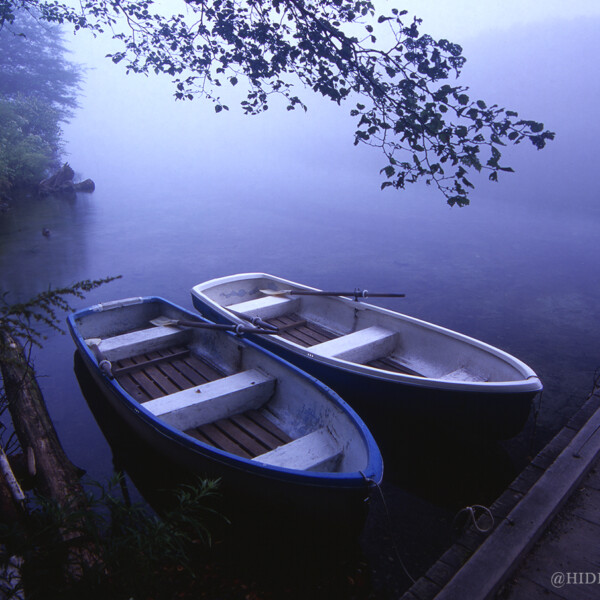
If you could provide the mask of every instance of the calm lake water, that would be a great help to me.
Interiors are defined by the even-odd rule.
[[[263,271],[321,288],[362,288],[406,293],[406,299],[383,301],[379,304],[474,336],[517,356],[537,371],[545,386],[536,420],[532,415],[522,435],[505,443],[477,445],[399,432],[400,459],[388,469],[383,490],[394,522],[390,527],[380,500],[376,497],[363,545],[377,585],[389,592],[408,585],[393,555],[392,539],[416,576],[451,538],[453,515],[464,505],[491,503],[525,463],[565,422],[587,396],[600,363],[600,280],[597,275],[600,246],[597,186],[585,168],[593,126],[579,115],[547,125],[565,133],[544,153],[521,147],[512,162],[519,170],[495,186],[483,184],[468,209],[451,209],[431,189],[415,188],[400,194],[379,192],[378,153],[352,147],[347,121],[332,108],[319,105],[315,113],[241,118],[235,115],[215,116],[210,106],[173,104],[169,90],[152,80],[125,78],[109,67],[90,73],[81,111],[66,130],[71,164],[82,177],[95,179],[97,191],[71,201],[59,198],[26,199],[0,218],[0,291],[9,291],[8,301],[19,301],[47,288],[71,284],[78,280],[119,274],[122,278],[93,292],[78,307],[129,296],[158,295],[190,308],[190,288],[199,281],[237,272]],[[73,367],[74,346],[70,338],[50,331],[43,349],[33,353],[48,407],[68,455],[95,480],[105,481],[113,471],[113,454],[83,397]],[[521,99],[533,117],[552,119],[561,113],[561,104],[537,103],[516,93],[513,107]],[[40,234],[44,226],[52,231],[48,239]]]

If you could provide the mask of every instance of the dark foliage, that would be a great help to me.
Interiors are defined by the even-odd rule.
[[[117,276],[96,280],[86,280],[78,282],[68,287],[52,289],[42,292],[25,302],[9,304],[7,291],[0,296],[0,328],[13,337],[19,338],[23,343],[41,346],[40,341],[46,338],[37,327],[47,327],[59,332],[64,333],[58,324],[57,311],[70,312],[72,309],[68,298],[75,298],[84,299],[85,293],[121,277]]]
[[[19,15],[18,26],[14,27],[7,25],[0,30],[0,53],[2,60],[0,67],[0,96],[5,99],[13,99],[23,96],[36,99],[42,103],[59,111],[61,118],[66,118],[77,105],[76,99],[81,79],[81,71],[75,64],[66,60],[67,52],[63,42],[61,28],[55,25],[38,21],[25,12]]]
[[[519,118],[517,113],[472,97],[466,87],[448,82],[459,75],[465,61],[461,47],[444,39],[436,40],[420,31],[420,20],[406,21],[406,12],[393,8],[390,13],[377,15],[374,4],[366,0],[181,0],[179,14],[159,14],[151,0],[82,1],[80,9],[42,0],[0,1],[0,11],[5,21],[13,23],[17,4],[47,22],[69,23],[76,30],[84,28],[99,33],[108,29],[123,48],[110,56],[114,63],[123,63],[129,73],[165,73],[173,79],[177,99],[210,98],[218,113],[229,108],[221,96],[225,87],[246,83],[242,109],[251,115],[268,109],[272,95],[284,97],[288,110],[307,106],[297,94],[298,82],[337,103],[347,100],[354,104],[350,114],[358,119],[353,141],[379,147],[386,157],[382,187],[404,188],[406,184],[422,180],[437,185],[451,205],[468,205],[469,171],[487,172],[490,180],[496,181],[499,173],[513,170],[501,164],[501,146],[527,140],[540,150],[555,135],[536,121]]]
[[[172,598],[174,589],[179,591],[193,583],[195,563],[206,558],[206,550],[211,544],[209,529],[211,523],[224,518],[212,508],[217,492],[217,483],[206,481],[180,487],[173,492],[172,508],[160,518],[143,505],[126,503],[117,493],[120,482],[118,477],[106,487],[97,486],[101,494],[89,495],[89,508],[84,511],[75,511],[62,508],[55,503],[39,498],[31,505],[30,516],[25,524],[14,523],[0,526],[0,534],[9,554],[23,557],[22,584],[28,598],[60,599],[77,598]],[[72,551],[73,543],[65,545],[65,536],[79,540],[79,546],[94,554],[98,559],[94,568],[80,568],[78,580],[64,580],[65,565],[77,559],[78,554]]]
[[[67,60],[60,27],[34,18],[25,10],[11,12],[6,2],[0,2],[0,102],[0,193],[14,187],[31,186],[37,184],[44,176],[48,170],[57,164],[61,149],[61,138],[60,123],[68,118],[77,104],[76,100],[81,74],[79,68]],[[12,10],[20,7],[21,3],[12,3]],[[18,26],[12,22],[16,13]]]

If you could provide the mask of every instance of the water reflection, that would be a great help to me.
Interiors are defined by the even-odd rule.
[[[10,291],[9,301],[23,300],[45,289],[50,285],[57,287],[68,281],[73,271],[81,271],[85,268],[88,245],[85,239],[85,225],[87,209],[86,196],[71,199],[64,197],[40,198],[33,195],[16,197],[9,211],[0,216],[0,291]],[[44,236],[44,230],[48,230],[48,234]]]

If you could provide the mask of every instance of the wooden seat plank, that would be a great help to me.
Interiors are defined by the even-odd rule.
[[[113,361],[155,350],[163,346],[173,345],[177,343],[181,344],[185,340],[189,339],[189,332],[184,330],[175,329],[171,327],[159,326],[129,332],[104,339],[90,339],[85,342],[94,347],[108,360]]]
[[[392,352],[397,342],[398,333],[378,326],[370,326],[321,343],[311,347],[311,351],[320,356],[327,358],[335,358],[352,362],[365,364],[370,361],[386,356]]]
[[[153,414],[172,426],[184,431],[190,428],[230,417],[246,410],[259,408],[269,399],[275,388],[275,379],[256,369],[237,372],[238,373],[167,395],[163,395],[144,403],[144,407]]]
[[[326,428],[321,428],[266,453],[255,457],[255,460],[272,466],[304,470],[328,471],[335,465],[342,453],[341,448]]]
[[[261,297],[226,306],[226,308],[235,313],[267,319],[296,310],[300,303],[299,298],[291,298],[275,296],[261,296]]]

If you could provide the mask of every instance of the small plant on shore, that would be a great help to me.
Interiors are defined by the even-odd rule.
[[[114,493],[122,475],[118,475],[106,487],[98,485],[100,492],[89,496],[91,511],[68,511],[52,501],[38,498],[26,523],[0,526],[0,536],[10,554],[23,557],[22,585],[29,599],[117,598],[171,598],[175,588],[179,590],[194,581],[194,563],[211,544],[209,522],[224,519],[211,506],[211,501],[215,499],[218,483],[204,480],[177,488],[173,493],[171,506],[159,517],[142,504],[130,504]],[[65,534],[76,537],[82,552],[92,552],[97,558],[94,568],[82,568],[78,580],[65,583],[64,575],[66,563],[77,559],[78,553],[72,553],[73,546],[64,544]],[[75,571],[71,563],[70,572]]]

